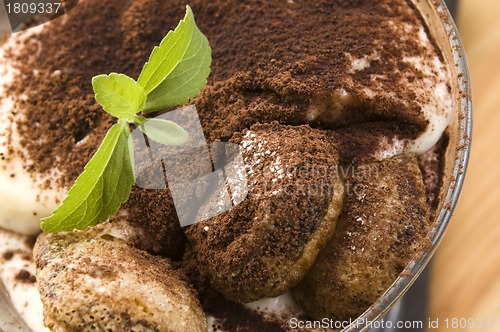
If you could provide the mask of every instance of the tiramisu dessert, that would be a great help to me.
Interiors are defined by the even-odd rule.
[[[9,293],[14,306],[33,331],[289,331],[291,318],[307,323],[325,318],[337,322],[356,318],[374,303],[426,246],[439,197],[443,159],[452,107],[449,69],[419,13],[410,0],[271,0],[190,0],[82,0],[71,12],[50,22],[5,38],[0,51],[0,279]],[[210,42],[212,62],[208,84],[186,104],[196,106],[207,143],[222,142],[240,146],[247,196],[227,211],[215,214],[218,197],[208,197],[202,208],[190,211],[200,222],[181,228],[171,189],[145,189],[136,185],[118,212],[99,225],[82,230],[40,234],[40,221],[58,207],[116,120],[97,104],[91,82],[94,76],[115,72],[137,78],[154,47],[176,26],[187,10],[190,5],[197,25]],[[176,165],[202,175],[215,170],[200,167],[194,154]],[[178,107],[171,107],[146,115],[153,118]]]

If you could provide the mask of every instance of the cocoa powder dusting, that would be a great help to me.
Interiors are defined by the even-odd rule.
[[[36,283],[36,277],[29,272],[29,271],[23,269],[18,272],[19,273],[15,276],[15,280],[19,281],[23,283]]]
[[[446,132],[433,149],[419,157],[419,162],[426,188],[427,200],[431,208],[431,215],[433,220],[440,202],[440,194],[444,170],[444,160],[443,156],[448,146],[449,140],[449,134]]]
[[[229,299],[246,303],[265,297],[279,296],[297,282],[306,267],[312,264],[303,262],[303,254],[308,251],[313,255],[314,249],[308,248],[309,243],[322,231],[331,234],[336,221],[324,218],[333,201],[337,202],[337,187],[333,185],[334,181],[340,181],[335,168],[338,163],[336,144],[327,135],[308,126],[282,126],[277,123],[253,125],[249,130],[233,135],[231,142],[240,144],[247,174],[248,195],[244,201],[230,210],[214,217],[186,228],[186,234],[195,251],[200,270],[206,269],[211,277],[211,285]],[[208,210],[216,209],[218,200],[213,205],[207,206]],[[338,199],[338,204],[335,209],[341,210],[342,199]]]
[[[307,147],[303,152],[329,161],[328,157],[348,163],[369,159],[381,139],[414,139],[425,129],[427,123],[420,106],[428,100],[417,100],[412,83],[423,79],[422,71],[400,61],[404,57],[427,56],[436,52],[419,45],[418,31],[405,32],[402,25],[421,25],[421,18],[406,0],[316,0],[273,1],[247,0],[191,0],[190,4],[200,29],[209,39],[213,53],[212,71],[208,86],[192,101],[197,107],[205,135],[211,141],[241,141],[246,129],[275,129],[285,125],[293,126],[303,137],[281,136],[291,147],[305,140],[314,138],[324,145],[329,137],[330,148]],[[54,169],[61,170],[61,176],[45,186],[70,187],[98,147],[108,129],[116,121],[95,102],[91,84],[92,77],[102,73],[119,72],[137,78],[151,51],[178,22],[185,12],[185,0],[114,0],[102,1],[86,0],[79,3],[69,14],[46,25],[43,31],[20,43],[18,50],[7,54],[20,72],[7,92],[14,96],[26,95],[16,101],[24,116],[16,117],[22,145],[26,150],[25,167],[33,172],[46,173]],[[218,320],[221,328],[228,331],[285,331],[281,322],[268,320],[241,305],[226,300],[210,289],[204,269],[190,250],[185,253],[186,237],[178,222],[172,197],[168,190],[148,190],[134,187],[123,209],[127,211],[130,221],[144,226],[160,245],[157,253],[178,260],[184,255],[183,267],[200,293],[201,301]],[[301,241],[315,230],[316,223],[304,224],[305,229],[295,229],[284,220],[282,238],[272,238],[278,245],[272,249],[292,256],[305,245]],[[237,223],[232,219],[216,239],[221,247],[237,234],[234,228],[241,226],[240,232],[251,226],[248,211],[256,211],[256,205],[247,201],[239,212]],[[324,107],[328,111],[336,106],[333,96],[341,90],[349,95],[348,111],[338,115],[333,113],[311,118],[311,109]],[[390,90],[390,95],[371,98],[362,89],[373,86],[375,81]],[[352,59],[362,59],[378,52],[378,57],[369,61],[369,66],[352,72]],[[423,173],[427,183],[439,184],[441,159],[431,163],[438,174]],[[292,214],[293,208],[287,211],[276,201],[266,208]],[[264,278],[261,271],[248,271],[247,279]],[[199,241],[198,246],[207,245],[206,260],[214,243]],[[434,206],[436,189],[427,191],[430,203]],[[327,200],[318,198],[318,211],[326,208]],[[231,249],[246,256],[244,245]],[[315,211],[302,211],[304,220],[308,218]],[[233,263],[227,255],[220,260]],[[18,278],[30,279],[24,272]],[[190,240],[203,237],[200,232]],[[272,251],[271,247],[258,250]]]
[[[15,254],[11,251],[5,251],[2,255],[3,259],[6,261],[11,260],[14,255]]]
[[[404,43],[397,42],[399,37],[386,23],[392,19],[416,25],[419,17],[400,1],[316,1],[313,6],[309,1],[273,2],[222,0],[207,2],[196,0],[190,2],[200,28],[209,38],[213,51],[212,71],[210,85],[196,101],[208,137],[229,139],[233,132],[247,128],[254,123],[275,121],[295,125],[307,122],[305,113],[312,97],[327,94],[338,88],[350,89],[346,80],[350,65],[346,53],[353,58],[361,58],[377,50],[383,60],[372,61],[371,66],[354,74],[359,83],[369,84],[377,70],[387,72],[396,99],[386,100],[379,98],[365,106],[365,120],[396,120],[418,131],[425,125],[411,89],[396,83],[403,77],[402,71],[416,70],[402,66],[400,59],[405,55],[419,55],[426,51],[419,47],[417,34]],[[170,29],[174,28],[184,11],[184,1],[112,1],[83,1],[65,17],[55,20],[38,35],[23,43],[21,53],[8,55],[17,61],[21,75],[11,88],[12,95],[27,94],[20,106],[27,116],[19,124],[24,146],[33,162],[30,166],[34,171],[43,172],[56,167],[63,170],[62,185],[69,186],[87,162],[113,121],[94,101],[90,82],[92,77],[100,73],[122,72],[136,78],[152,49]],[[344,119],[333,125],[345,126]],[[357,95],[360,91],[347,91]]]

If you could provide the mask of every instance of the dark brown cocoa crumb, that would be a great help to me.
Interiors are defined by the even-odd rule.
[[[400,59],[405,55],[419,55],[426,51],[419,46],[417,34],[403,43],[398,41],[399,36],[386,23],[392,19],[414,24],[419,22],[418,16],[400,1],[316,1],[314,5],[304,0],[261,3],[257,1],[218,0],[210,2],[194,0],[190,2],[201,30],[209,37],[213,51],[213,59],[210,86],[196,101],[208,137],[228,139],[234,131],[239,131],[257,122],[277,121],[294,125],[308,122],[305,113],[311,101],[340,88],[358,97],[359,92],[348,86],[346,79],[352,77],[362,84],[369,84],[378,70],[388,73],[392,91],[398,98],[386,99],[379,97],[351,113],[352,119],[339,120],[334,126],[344,126],[360,118],[364,121],[394,120],[418,132],[426,126],[411,88],[397,83],[410,68],[402,68]],[[21,77],[12,85],[10,93],[14,95],[27,94],[20,106],[26,112],[26,118],[18,121],[23,143],[34,162],[29,166],[35,171],[43,172],[57,167],[63,170],[62,185],[69,186],[80,173],[113,121],[94,100],[90,82],[94,75],[116,71],[137,77],[152,48],[159,43],[168,30],[174,28],[184,11],[184,2],[180,0],[159,2],[154,0],[131,1],[82,2],[65,17],[53,21],[44,32],[36,36],[37,43],[27,41],[19,54],[9,54],[11,58],[17,59]],[[372,66],[349,75],[350,65],[346,53],[357,59],[371,54],[375,49],[383,60],[373,61]],[[86,26],[87,33],[81,34],[81,26]],[[329,125],[319,121],[315,126]]]
[[[431,221],[421,173],[415,155],[402,155],[379,162],[357,165],[357,169],[347,180],[358,190],[347,196],[346,202],[333,237],[302,281],[292,292],[295,299],[305,312],[316,319],[327,317],[342,321],[356,317],[362,313],[381,296],[400,274],[411,260],[417,257],[422,251],[431,227]]]
[[[25,239],[24,242],[27,247],[31,249],[33,248],[37,239],[37,238],[36,234],[35,236],[31,236]]]
[[[343,189],[337,172],[338,156],[335,141],[322,131],[306,126],[284,126],[274,122],[270,124],[255,124],[248,130],[233,135],[231,142],[241,145],[249,193],[245,200],[228,211],[187,228],[186,233],[199,262],[199,269],[206,269],[212,286],[229,299],[240,302],[250,302],[265,297],[271,297],[280,295],[298,282],[307,269],[313,263],[319,249],[325,245],[334,230],[336,217],[324,217],[341,210]],[[217,199],[207,210],[215,209],[218,203]],[[315,243],[313,248],[309,247],[311,242]]]
[[[335,138],[339,145],[339,152],[343,163],[360,162],[369,159],[373,159],[374,152],[379,151],[387,147],[382,145],[383,142],[390,142],[393,140],[401,140],[405,138],[417,138],[418,132],[413,129],[396,122],[370,122],[350,126],[329,132]]]
[[[444,153],[448,147],[449,139],[448,133],[445,133],[443,136],[433,149],[419,157],[419,163],[423,178],[426,190],[427,200],[431,208],[431,212],[432,220],[440,202],[439,198],[442,185],[444,169]]]
[[[2,256],[3,259],[8,260],[12,259],[15,255],[19,256],[22,260],[29,261],[33,260],[32,259],[32,257],[31,252],[21,249],[11,249],[13,250],[8,250],[3,253]]]
[[[14,255],[15,254],[11,251],[7,251],[5,252],[4,252],[2,256],[4,260],[8,261],[8,260],[12,259],[12,258]]]
[[[166,190],[151,190],[133,187],[130,195],[128,201],[124,204],[123,208],[128,211],[128,221],[145,226],[144,229],[158,244],[158,249],[156,253],[162,254],[174,260],[180,259],[184,253],[185,236],[179,223],[170,191]]]
[[[36,277],[29,272],[29,271],[23,269],[19,271],[19,272],[15,277],[15,279],[24,283],[36,283]]]

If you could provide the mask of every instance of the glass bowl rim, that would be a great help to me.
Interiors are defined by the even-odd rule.
[[[362,314],[351,322],[343,331],[354,332],[363,332],[370,329],[370,324],[383,318],[413,284],[428,264],[440,243],[447,228],[460,195],[465,177],[470,154],[472,131],[472,96],[469,70],[463,45],[459,35],[458,29],[446,5],[444,0],[426,0],[448,34],[448,38],[457,72],[459,93],[461,93],[458,112],[459,112],[459,140],[458,145],[459,149],[456,154],[453,171],[451,175],[452,180],[444,196],[442,207],[433,223],[433,227],[431,235],[431,245],[429,249],[422,252],[418,258],[409,263],[401,275],[392,284],[381,297]],[[413,2],[422,0],[411,0]]]

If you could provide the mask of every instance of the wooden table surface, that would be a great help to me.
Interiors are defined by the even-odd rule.
[[[470,163],[462,193],[454,216],[434,259],[431,280],[431,300],[429,316],[442,322],[447,318],[497,318],[496,327],[488,329],[468,328],[446,329],[444,324],[440,324],[438,331],[500,331],[500,0],[461,0],[458,16],[458,25],[468,58],[472,80],[474,117],[473,142]]]

